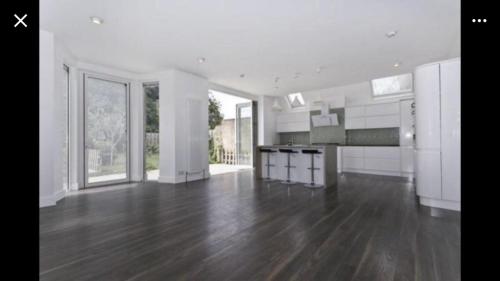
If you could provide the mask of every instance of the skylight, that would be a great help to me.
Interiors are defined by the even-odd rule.
[[[373,96],[377,97],[397,94],[401,94],[408,93],[412,91],[413,84],[412,73],[400,75],[376,79],[372,79],[372,84]]]
[[[304,100],[301,93],[290,93],[292,94],[288,94],[287,97],[289,103],[292,108],[303,107],[305,104]]]

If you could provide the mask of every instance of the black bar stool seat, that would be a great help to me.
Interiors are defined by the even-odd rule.
[[[267,177],[263,179],[266,181],[273,181],[273,180],[270,176],[270,167],[274,167],[275,166],[274,164],[270,164],[270,155],[271,153],[275,153],[278,151],[268,148],[261,148],[258,150],[262,153],[266,153],[267,154],[267,158],[265,166],[266,166],[267,172]]]
[[[302,153],[311,155],[311,166],[307,169],[311,170],[311,183],[303,185],[306,187],[311,188],[322,188],[323,186],[324,185],[319,185],[315,183],[314,175],[314,171],[316,170],[320,170],[320,169],[315,167],[314,162],[314,155],[321,154],[322,152],[316,149],[304,149],[303,148]]]
[[[291,149],[281,148],[280,147],[279,152],[283,153],[287,153],[287,165],[283,166],[287,168],[287,177],[286,181],[282,181],[283,184],[289,184],[287,185],[296,184],[296,183],[291,181],[290,178],[290,168],[296,168],[296,166],[291,166],[290,163],[290,155],[296,153],[298,153],[298,151]]]

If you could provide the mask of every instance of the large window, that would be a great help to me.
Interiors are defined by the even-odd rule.
[[[292,94],[288,94],[287,97],[289,103],[292,108],[296,108],[305,106],[305,103],[301,93],[290,93]]]
[[[85,109],[85,150],[86,186],[97,185],[101,185],[105,183],[129,181],[128,147],[129,136],[128,123],[128,83],[109,80],[99,77],[86,75],[84,87]]]

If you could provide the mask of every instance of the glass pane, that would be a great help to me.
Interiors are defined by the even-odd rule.
[[[237,104],[237,139],[236,141],[237,145],[237,160],[239,165],[251,165],[252,145],[252,110],[250,102],[245,104]]]
[[[288,97],[287,95],[290,105],[293,107],[300,107],[305,105],[305,103],[301,93],[291,93],[293,94],[288,94]]]
[[[86,143],[88,183],[95,183],[127,179],[127,91],[126,84],[92,78],[87,78],[85,97],[87,118],[86,121]]]
[[[392,94],[404,93],[412,91],[412,73],[400,75],[382,78],[372,80],[373,94],[375,96],[389,95]]]
[[[159,174],[159,86],[157,85],[145,85],[144,88],[145,117],[146,115],[145,126],[145,175],[147,180],[158,180]]]

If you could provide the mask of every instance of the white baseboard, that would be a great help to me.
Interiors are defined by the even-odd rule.
[[[159,175],[158,182],[165,183],[170,183],[174,184],[186,182],[186,178],[184,174],[181,176],[172,177],[166,176],[160,176]],[[203,173],[196,173],[198,174],[193,174],[188,176],[187,181],[189,182],[203,179]],[[209,172],[207,173],[206,171],[205,175],[205,179],[210,177],[211,176]]]
[[[439,208],[452,210],[459,211],[461,210],[461,206],[460,202],[455,201],[451,201],[435,199],[423,197],[420,197],[419,200],[421,205],[423,205],[431,207]]]
[[[401,173],[399,172],[384,171],[374,170],[365,170],[351,169],[345,168],[341,171],[344,172],[360,173],[367,174],[379,175],[392,176],[396,176],[401,177]]]
[[[54,195],[54,199],[55,203],[61,199],[65,197],[66,193],[66,191],[65,190],[61,190],[57,192]]]
[[[45,196],[41,196],[39,199],[39,208],[45,207],[52,206],[56,205],[57,201],[65,197],[66,193],[66,191],[65,190],[61,190],[52,195]]]
[[[53,195],[48,195],[50,196],[41,196],[39,199],[39,208],[51,206],[54,206],[56,203],[54,199]]]

